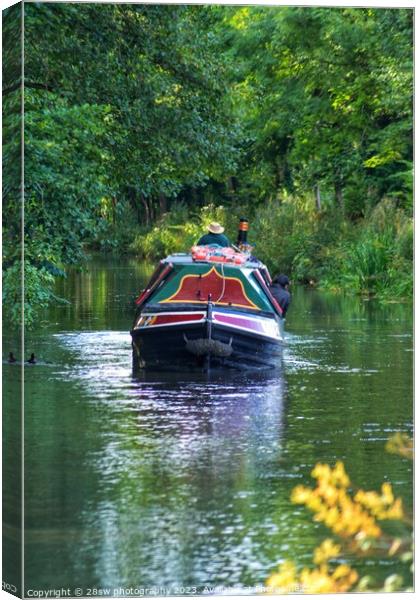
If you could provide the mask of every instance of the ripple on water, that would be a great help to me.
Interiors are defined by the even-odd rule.
[[[28,499],[26,515],[32,536],[31,564],[27,568],[36,589],[61,588],[64,570],[69,569],[82,587],[132,584],[228,585],[240,591],[245,586],[264,582],[269,572],[284,558],[310,563],[314,547],[326,536],[304,508],[290,503],[291,490],[298,484],[314,485],[310,474],[316,462],[344,461],[355,487],[378,490],[387,479],[405,499],[410,497],[411,477],[409,461],[385,454],[385,439],[396,430],[410,431],[411,336],[406,313],[387,306],[386,313],[353,299],[325,298],[321,294],[296,290],[286,332],[287,338],[280,372],[263,374],[145,374],[133,379],[131,365],[131,340],[126,328],[131,315],[121,313],[121,302],[136,276],[123,269],[123,265],[114,270],[106,285],[109,293],[101,317],[92,307],[92,291],[101,288],[93,278],[108,274],[109,268],[92,272],[86,285],[78,273],[67,295],[76,301],[62,313],[53,339],[47,325],[30,340],[40,364],[28,370],[28,435],[32,436],[34,452],[28,459]],[[371,560],[371,574],[380,581],[395,570]]]

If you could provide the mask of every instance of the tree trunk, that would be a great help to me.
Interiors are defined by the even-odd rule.
[[[315,186],[314,190],[315,196],[315,205],[316,209],[318,212],[321,211],[321,198],[320,187],[318,183]]]
[[[337,206],[343,211],[344,211],[344,206],[343,191],[341,183],[336,181],[334,185],[335,194],[335,198]]]
[[[135,211],[137,219],[137,223],[140,224],[142,223],[142,217],[143,217],[139,201],[138,200],[138,196],[135,190],[135,189],[130,187],[129,189],[128,187],[128,195],[130,204],[133,210]],[[142,195],[140,197],[141,199],[143,204],[144,204]]]
[[[149,218],[151,223],[154,223],[156,220],[156,206],[154,201],[153,198],[149,198],[147,201],[149,210]]]
[[[117,199],[114,195],[112,198],[112,221],[115,228],[116,222],[116,213]]]
[[[227,178],[227,189],[228,193],[236,193],[237,189],[237,181],[235,177],[233,176]]]
[[[161,215],[167,212],[167,198],[161,193],[159,196],[159,205],[160,215]]]
[[[144,195],[141,195],[141,199],[144,209],[144,213],[145,223],[147,227],[150,223],[150,213],[149,206],[147,200]]]

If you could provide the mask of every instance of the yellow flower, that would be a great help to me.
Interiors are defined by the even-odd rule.
[[[391,484],[387,482],[386,482],[382,484],[382,497],[384,502],[390,505],[394,502],[394,498]]]
[[[375,522],[373,519],[371,521],[367,523],[361,531],[361,533],[365,534],[365,537],[369,537],[376,538],[380,537],[380,536],[382,532],[380,528]]]
[[[388,441],[386,445],[386,450],[391,453],[398,454],[401,456],[408,458],[413,459],[413,440],[408,434],[404,433],[398,432],[391,437]]]
[[[330,593],[335,591],[335,586],[334,582],[326,570],[321,568],[312,570],[307,569],[303,569],[301,575],[301,581],[302,587],[307,594],[313,594]]]
[[[327,513],[326,517],[324,521],[327,526],[331,527],[339,521],[340,515],[339,511],[337,507],[334,507],[327,511]]]
[[[329,506],[335,505],[336,501],[337,503],[339,490],[337,488],[330,485],[326,485],[322,486],[320,484],[319,488],[319,492],[320,494]]]
[[[386,518],[389,519],[402,519],[404,515],[401,498],[398,498],[394,503],[392,507],[388,510]]]
[[[340,565],[333,573],[329,573],[327,565],[324,564],[313,570],[303,569],[300,577],[301,585],[305,592],[310,594],[331,593],[348,591],[354,584],[358,578],[357,572],[346,565]]]
[[[342,564],[337,567],[332,574],[332,578],[336,583],[336,592],[344,592],[349,590],[354,584],[358,579],[358,574],[355,570],[350,568],[350,566],[346,564]]]
[[[314,564],[319,564],[327,562],[331,558],[338,556],[340,554],[341,548],[338,544],[334,544],[334,542],[329,538],[327,538],[314,551],[314,558],[313,560]]]
[[[350,481],[342,461],[338,461],[332,469],[328,464],[317,463],[310,474],[317,480],[314,489],[299,485],[294,488],[291,498],[294,503],[306,505],[314,514],[314,520],[323,523],[342,538],[349,538],[350,548],[359,548],[366,551],[374,545],[373,539],[381,536],[382,532],[377,520],[392,519],[402,519],[404,516],[401,498],[395,499],[392,486],[389,482],[382,483],[381,492],[359,490],[352,496],[348,491]],[[286,561],[267,581],[267,585],[277,593],[287,593],[301,591],[308,593],[336,593],[350,591],[359,578],[358,573],[347,564],[341,564],[335,568],[329,565],[329,560],[340,555],[341,547],[328,537],[314,550],[313,561],[315,569],[304,568],[300,573],[296,571],[294,563]],[[389,556],[399,553],[401,544],[399,540],[389,547]]]
[[[313,511],[314,512],[318,512],[323,510],[324,506],[321,499],[313,493],[309,498],[306,503],[307,507]]]
[[[341,486],[346,488],[350,485],[350,481],[348,476],[345,471],[344,465],[342,461],[338,461],[332,473],[333,481],[337,484]]]
[[[338,579],[343,577],[347,577],[350,573],[351,571],[350,567],[346,564],[341,564],[336,568],[332,574],[332,578],[334,579]]]
[[[296,578],[296,569],[295,564],[291,561],[284,561],[279,567],[278,571],[269,577],[266,582],[266,587],[269,588],[269,593],[278,594],[291,592],[296,590],[298,585]]]
[[[306,503],[313,493],[311,489],[306,487],[302,485],[297,485],[292,491],[291,497],[291,501],[296,504],[306,504]]]
[[[382,497],[375,492],[367,492],[360,490],[355,494],[354,500],[361,504],[367,508],[373,513],[377,512],[381,509],[383,504]]]
[[[317,463],[313,470],[312,469],[311,475],[313,478],[325,480],[329,480],[331,476],[331,470],[328,464]]]

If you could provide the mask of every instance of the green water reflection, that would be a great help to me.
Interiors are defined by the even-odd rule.
[[[132,378],[129,329],[132,316],[132,301],[150,273],[151,266],[129,261],[93,260],[85,273],[74,273],[61,283],[58,293],[71,299],[71,305],[53,307],[26,340],[26,353],[36,352],[38,364],[25,369],[25,578],[26,588],[171,586],[174,593],[177,586],[240,586],[261,584],[278,561],[289,557],[302,566],[310,560],[314,546],[325,537],[326,529],[313,522],[306,509],[290,504],[290,492],[297,483],[310,483],[310,471],[315,462],[343,459],[355,484],[372,490],[388,479],[407,506],[411,506],[412,466],[409,461],[384,453],[384,443],[395,430],[412,430],[412,316],[410,305],[380,305],[355,299],[330,296],[301,289],[295,291],[287,326],[288,344],[278,371],[265,374],[166,375],[146,375],[139,379]],[[10,420],[16,417],[19,366],[5,364],[5,401]],[[392,559],[371,559],[357,566],[380,579],[394,570]],[[6,505],[6,522],[17,525],[11,499]],[[5,354],[14,343],[13,336],[5,337]]]

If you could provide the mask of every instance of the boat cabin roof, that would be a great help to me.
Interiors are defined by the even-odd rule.
[[[162,262],[168,264],[170,263],[174,265],[187,265],[204,263],[213,264],[222,264],[231,268],[250,268],[257,269],[265,266],[264,264],[255,257],[251,257],[245,262],[241,264],[236,264],[232,262],[228,261],[222,263],[210,260],[193,260],[192,255],[188,253],[175,253],[166,257]]]

